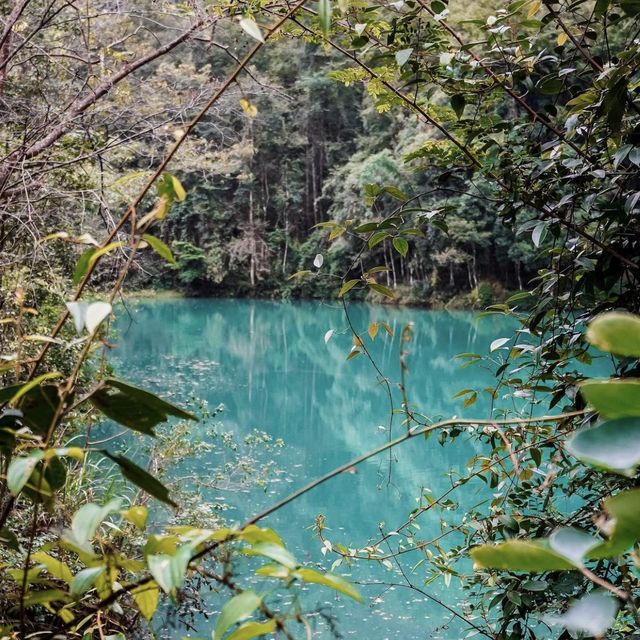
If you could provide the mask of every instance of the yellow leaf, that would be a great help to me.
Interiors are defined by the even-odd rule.
[[[166,217],[169,207],[168,199],[166,195],[162,195],[156,202],[154,207],[151,211],[138,221],[136,226],[139,230],[149,222],[155,219],[161,220]]]
[[[117,242],[113,242],[100,249],[96,250],[91,256],[88,264],[88,268],[92,267],[100,257],[124,245],[125,242],[119,241]]]
[[[121,511],[121,515],[127,520],[133,524],[140,530],[144,530],[146,522],[148,515],[148,511],[147,507],[143,506],[132,506],[127,510]]]
[[[257,113],[258,113],[256,105],[251,104],[248,100],[244,98],[240,100],[240,104],[244,112],[248,117],[252,118],[256,117]]]
[[[67,624],[72,623],[75,618],[74,614],[69,608],[63,607],[56,612],[59,617]]]
[[[376,335],[378,334],[379,326],[377,322],[373,322],[369,325],[368,329],[368,333],[371,339],[375,339]]]
[[[179,179],[175,176],[171,174],[171,179],[175,196],[177,201],[180,202],[184,201],[186,197],[186,192],[184,188]]]
[[[536,1],[532,2],[528,12],[528,18],[531,18],[536,15],[541,8],[543,3],[539,0],[534,0]]]
[[[228,636],[228,640],[249,640],[258,636],[262,637],[275,631],[276,627],[276,622],[273,618],[265,622],[250,621],[239,626],[232,634]]]
[[[32,554],[32,560],[39,564],[41,564],[45,566],[49,574],[70,584],[74,577],[73,576],[68,566],[63,562],[55,558],[44,552],[40,551]]]
[[[562,32],[558,34],[557,39],[557,43],[559,46],[563,46],[567,41],[568,40],[568,36],[566,33]]]
[[[354,335],[353,338],[353,344],[357,347],[362,347],[363,345],[363,343],[361,339],[358,335]]]
[[[51,240],[58,239],[65,239],[69,238],[69,234],[66,232],[55,232],[57,233],[52,233],[39,240],[39,243],[43,243]]]
[[[148,582],[150,583],[142,585],[131,591],[132,596],[138,608],[146,620],[151,620],[157,608],[159,597],[159,587],[155,581]]]

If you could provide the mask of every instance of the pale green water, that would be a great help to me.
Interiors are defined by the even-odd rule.
[[[388,438],[389,403],[370,363],[363,357],[345,361],[352,342],[342,308],[312,302],[289,304],[251,300],[147,300],[131,305],[131,318],[121,312],[117,326],[121,337],[112,359],[120,376],[146,386],[183,404],[192,395],[208,400],[210,406],[226,405],[221,418],[226,430],[245,435],[256,427],[287,443],[276,461],[286,473],[275,478],[266,491],[224,496],[235,508],[225,515],[236,523],[313,478],[380,444]],[[397,449],[388,484],[389,456],[364,463],[357,474],[343,474],[269,517],[263,524],[275,528],[298,558],[328,568],[337,556],[321,555],[319,541],[308,528],[319,513],[325,515],[330,540],[359,548],[378,535],[380,522],[388,532],[406,520],[424,486],[436,497],[451,485],[451,474],[463,473],[465,463],[478,451],[465,437],[442,448],[436,438],[412,440]],[[354,305],[349,309],[356,329],[364,332],[370,322],[385,320],[396,332],[392,339],[381,330],[371,350],[381,370],[395,383],[399,378],[399,336],[405,323],[414,322],[414,340],[410,347],[408,390],[410,400],[432,419],[461,415],[489,417],[488,396],[481,393],[477,403],[466,411],[452,395],[464,388],[482,389],[492,383],[492,375],[478,366],[462,368],[454,356],[462,352],[487,353],[492,339],[510,335],[513,327],[497,317],[477,321],[472,314]],[[469,629],[460,626],[446,609],[407,588],[365,584],[360,587],[367,603],[359,606],[319,588],[310,589],[307,605],[327,607],[335,617],[340,633],[347,638],[451,639],[464,637]],[[404,582],[400,571],[363,562],[351,572],[345,565],[336,569],[357,582]],[[451,496],[460,504],[457,514],[487,498],[486,484],[471,482]],[[455,608],[462,595],[455,580],[448,589],[441,577],[424,589]],[[420,536],[426,540],[440,532],[439,515],[431,511],[420,519]],[[196,619],[196,636],[209,637],[215,620]],[[220,465],[213,452],[209,461],[192,471],[205,474]],[[401,556],[407,572],[421,558],[419,551]],[[416,586],[423,587],[424,567],[410,575]],[[315,637],[330,638],[329,630],[319,622]],[[332,328],[337,332],[326,345],[324,334]],[[392,433],[399,436],[402,428],[396,418]],[[194,438],[204,437],[195,425]],[[215,614],[217,603],[212,601],[210,612]],[[188,635],[177,629],[172,637]]]

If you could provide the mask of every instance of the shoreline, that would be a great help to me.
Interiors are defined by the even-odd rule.
[[[506,300],[510,292],[505,292],[505,295],[482,304],[479,300],[470,301],[473,291],[456,294],[447,300],[439,299],[435,301],[421,301],[409,299],[400,292],[396,299],[391,300],[382,296],[376,296],[376,299],[364,298],[353,299],[352,302],[375,304],[380,306],[418,308],[427,310],[464,311],[481,311],[491,304],[499,304]],[[234,299],[263,300],[284,302],[293,301],[306,301],[323,300],[323,298],[308,296],[284,297],[266,293],[262,295],[217,295],[211,292],[204,294],[191,294],[175,289],[163,289],[159,290],[147,288],[141,288],[123,293],[123,297],[127,300],[138,299],[144,300],[157,299],[165,300],[176,299]]]

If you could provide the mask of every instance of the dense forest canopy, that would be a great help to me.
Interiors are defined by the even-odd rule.
[[[472,2],[434,0],[202,3],[20,0],[0,3],[0,125],[3,134],[0,167],[0,376],[0,547],[0,623],[4,637],[153,637],[153,617],[164,605],[179,608],[204,585],[223,590],[229,598],[212,625],[214,640],[265,636],[312,637],[305,610],[285,604],[311,584],[362,601],[360,591],[336,570],[300,563],[263,519],[331,478],[397,446],[441,447],[465,436],[482,448],[447,493],[414,510],[396,532],[422,559],[415,589],[428,597],[431,580],[459,581],[467,596],[456,616],[473,634],[496,639],[638,636],[638,586],[640,406],[638,399],[640,235],[638,221],[640,4],[636,0]],[[184,490],[163,484],[162,465],[186,452],[191,422],[214,417],[206,407],[188,406],[177,389],[171,403],[114,374],[109,363],[112,308],[124,291],[178,289],[187,294],[324,298],[341,301],[353,341],[344,358],[367,360],[389,402],[389,440],[303,487],[233,529],[220,517],[193,519]],[[491,399],[491,415],[434,419],[429,406],[415,406],[407,392],[414,335],[410,324],[400,332],[400,380],[379,369],[370,345],[394,337],[388,324],[353,325],[349,302],[360,300],[474,307],[511,318],[520,328],[511,336],[495,336],[488,353],[461,353],[461,364],[492,368],[495,385],[457,393],[470,408],[482,393]],[[456,524],[457,543],[421,540],[414,520],[448,508],[447,495],[470,482],[485,483],[495,495]],[[363,550],[326,542],[324,523],[315,528],[336,569],[363,561],[392,564],[406,549],[384,533]],[[154,444],[147,465],[91,438],[92,427],[106,417]],[[265,560],[257,574],[270,581],[271,591],[257,593],[237,568],[248,556]],[[608,354],[612,378],[585,379],[585,368],[596,354]],[[220,473],[223,479],[245,464],[239,453]],[[494,404],[498,399],[525,400],[508,410]],[[272,444],[258,436],[246,446]],[[263,482],[262,472],[242,483]]]

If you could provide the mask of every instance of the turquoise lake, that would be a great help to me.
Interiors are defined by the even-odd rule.
[[[111,360],[119,376],[145,386],[185,407],[193,396],[207,401],[210,409],[224,404],[224,410],[214,419],[240,440],[256,428],[285,443],[271,454],[278,469],[265,486],[241,492],[218,490],[203,494],[203,501],[221,499],[232,506],[223,516],[234,525],[312,479],[385,442],[389,437],[390,408],[387,393],[371,363],[363,355],[346,361],[353,342],[341,304],[297,303],[216,299],[191,300],[159,300],[132,302],[118,312],[116,345]],[[388,453],[366,462],[354,473],[343,473],[273,514],[260,524],[275,528],[299,561],[327,570],[338,557],[330,552],[323,555],[312,525],[319,514],[325,517],[325,536],[332,542],[358,549],[404,522],[424,489],[437,496],[446,491],[478,449],[465,436],[443,446],[434,438],[412,440],[395,449],[391,466]],[[480,366],[463,367],[456,355],[465,352],[488,353],[493,339],[511,336],[515,325],[500,317],[477,319],[473,313],[424,310],[355,304],[348,307],[352,323],[363,336],[380,370],[392,382],[395,406],[401,403],[398,389],[400,337],[405,324],[413,322],[413,340],[409,345],[407,391],[411,404],[433,420],[457,416],[485,418],[491,415],[489,396],[481,391],[492,383],[491,372]],[[387,567],[365,560],[351,568],[343,564],[335,570],[357,584],[366,601],[361,605],[314,585],[305,592],[305,608],[328,614],[343,638],[459,639],[474,631],[437,602],[403,586],[404,579],[396,564]],[[457,611],[463,594],[455,577],[447,587],[443,576],[424,587],[425,565],[412,569],[423,555],[420,550],[400,555],[401,564],[414,584]],[[221,601],[204,594],[209,619],[196,615],[191,629],[165,627],[161,637],[210,637]],[[221,454],[214,448],[191,463],[187,454],[171,475],[188,479],[191,475],[212,476],[221,468]],[[490,498],[485,484],[476,480],[451,494],[458,506],[446,517],[454,522],[468,508]],[[415,533],[425,541],[441,533],[440,514],[430,510],[417,521],[421,529]],[[467,410],[454,394],[465,388],[479,390],[478,402]],[[310,616],[316,638],[330,638],[332,633],[320,614]],[[381,328],[373,344],[365,335],[369,323],[385,321],[395,334],[391,337]],[[202,426],[194,423],[191,436],[196,444],[209,444]],[[401,417],[395,416],[391,436],[402,434]],[[443,538],[443,546],[456,543],[455,535]],[[303,628],[292,626],[298,637],[304,637]],[[326,332],[333,328],[335,334],[325,343]],[[389,538],[395,548],[400,536]]]

